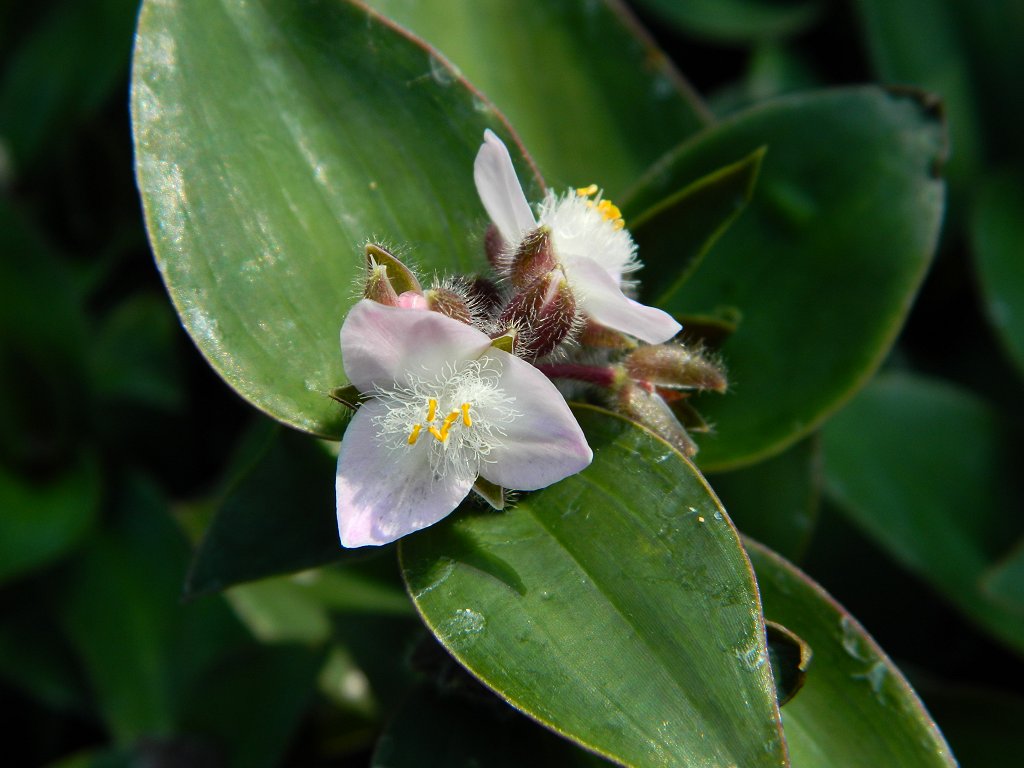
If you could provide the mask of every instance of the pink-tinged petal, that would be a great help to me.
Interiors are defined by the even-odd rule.
[[[625,296],[616,280],[594,260],[587,258],[576,258],[566,265],[566,270],[575,293],[578,308],[598,323],[612,329],[629,334],[648,343],[657,344],[667,341],[676,335],[682,327],[672,316],[662,310],[639,303]]]
[[[524,233],[536,228],[536,221],[517,176],[506,146],[489,128],[484,134],[484,141],[474,161],[474,178],[479,196],[489,216],[498,229],[506,244],[516,245]]]
[[[398,302],[397,306],[406,309],[429,310],[429,305],[425,296],[421,293],[414,291],[406,291],[398,295]]]
[[[483,333],[465,324],[435,312],[386,306],[363,298],[351,309],[341,329],[341,349],[345,373],[351,383],[364,393],[372,393],[376,387],[393,388],[396,382],[404,383],[409,373],[422,377],[434,376],[448,363],[475,358],[490,346],[490,339]]]
[[[507,488],[522,490],[533,490],[547,486],[584,469],[592,460],[593,454],[581,429],[563,397],[550,380],[536,368],[522,360],[499,350],[490,353],[502,362],[500,385],[507,394],[516,398],[512,406],[518,414],[512,422],[501,425],[505,433],[500,445],[495,447],[486,463],[481,466],[480,474],[487,480]]]
[[[342,546],[353,547],[385,544],[435,523],[451,513],[468,494],[476,477],[460,477],[454,471],[442,478],[435,477],[431,471],[429,446],[424,440],[407,450],[384,447],[378,443],[373,417],[386,412],[386,405],[371,399],[359,408],[348,427],[341,444],[336,479],[337,515]]]

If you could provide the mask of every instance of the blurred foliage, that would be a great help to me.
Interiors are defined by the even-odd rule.
[[[269,424],[224,385],[182,331],[153,264],[134,183],[127,103],[129,63],[138,2],[123,0],[57,0],[0,7],[0,689],[12,765],[93,766],[599,765],[604,762],[522,717],[460,670],[428,634],[405,593],[394,551],[343,558],[334,546],[330,483],[332,458],[324,445]],[[826,719],[830,691],[858,691],[842,698],[899,749],[909,749],[886,712],[902,712],[909,734],[926,721],[903,677],[912,683],[966,768],[1014,764],[1023,748],[1024,668],[1020,657],[1024,599],[1022,451],[1024,360],[1024,199],[1024,107],[1013,97],[1024,65],[1024,1],[897,0],[602,3],[600,24],[588,25],[563,1],[503,15],[439,13],[417,23],[412,3],[373,2],[424,37],[461,33],[464,47],[440,50],[507,113],[553,184],[575,182],[609,146],[610,183],[623,192],[650,164],[713,120],[761,121],[762,101],[808,88],[872,82],[936,92],[949,119],[948,203],[939,251],[911,308],[914,281],[897,302],[892,329],[910,312],[880,376],[811,436],[808,424],[791,424],[762,461],[708,478],[740,529],[794,560],[847,608],[779,558],[750,543],[768,617],[794,630],[814,650],[806,686],[782,712],[794,766],[831,766],[824,754],[857,735]],[[822,360],[784,337],[755,346],[773,357],[774,385],[786,395]],[[883,209],[909,204],[862,177],[856,194],[837,205],[846,214],[874,200]],[[666,195],[767,143],[754,135],[666,191]],[[794,156],[809,147],[822,185],[833,179],[824,133],[785,149]],[[784,304],[790,251],[773,243],[775,287],[763,302]],[[850,217],[834,252],[849,260],[872,241]],[[810,295],[792,324],[812,334],[824,316],[844,321]],[[866,137],[835,168],[870,167],[885,152]],[[760,248],[737,227],[705,257]],[[784,183],[769,203],[799,214],[803,199]],[[573,78],[565,73],[590,54],[601,77]],[[663,120],[646,120],[654,96],[671,100]],[[556,137],[588,130],[595,130],[569,152]],[[802,263],[813,263],[837,233],[827,232]],[[554,118],[563,91],[575,128]],[[500,47],[514,63],[489,69]],[[631,84],[616,80],[615,68],[631,68]],[[224,71],[225,100],[237,83]]]

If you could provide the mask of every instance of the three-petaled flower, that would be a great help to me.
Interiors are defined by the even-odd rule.
[[[534,366],[494,346],[483,332],[436,312],[387,306],[364,298],[352,308],[341,330],[342,361],[348,378],[367,398],[353,416],[340,447],[336,481],[338,522],[342,544],[347,547],[384,544],[434,523],[448,515],[467,495],[478,477],[505,488],[534,491],[580,471],[592,460],[592,453],[569,407],[552,383]]]
[[[474,177],[481,201],[507,247],[513,250],[540,228],[549,233],[556,261],[572,289],[577,308],[598,323],[653,344],[665,342],[679,332],[681,326],[668,313],[632,300],[622,292],[623,278],[639,268],[635,244],[625,228],[618,208],[602,198],[595,185],[557,196],[549,190],[539,208],[539,218],[535,218],[518,179],[507,148],[493,132],[487,130],[474,164]]]

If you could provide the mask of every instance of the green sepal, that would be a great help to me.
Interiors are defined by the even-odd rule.
[[[506,505],[505,489],[504,488],[481,477],[478,477],[473,486],[472,490],[493,508],[498,511],[504,510]]]

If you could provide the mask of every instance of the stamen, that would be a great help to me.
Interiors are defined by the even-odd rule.
[[[441,434],[446,439],[451,428],[458,419],[460,414],[459,411],[452,411],[445,419],[441,428]]]
[[[408,444],[413,445],[417,442],[419,435],[422,429],[422,425],[417,423],[413,426],[408,438]]]
[[[447,438],[447,433],[444,433],[434,426],[430,426],[428,430],[431,435],[440,442],[445,442]]]
[[[576,189],[576,194],[583,197],[593,195],[597,193],[599,188],[596,184],[590,184],[588,186]]]
[[[432,422],[435,417],[438,404],[437,400],[434,398],[430,398],[428,402],[428,408],[427,421]]]
[[[462,420],[465,426],[471,427],[473,422],[469,414],[469,411],[471,404],[467,402],[461,405]]]

